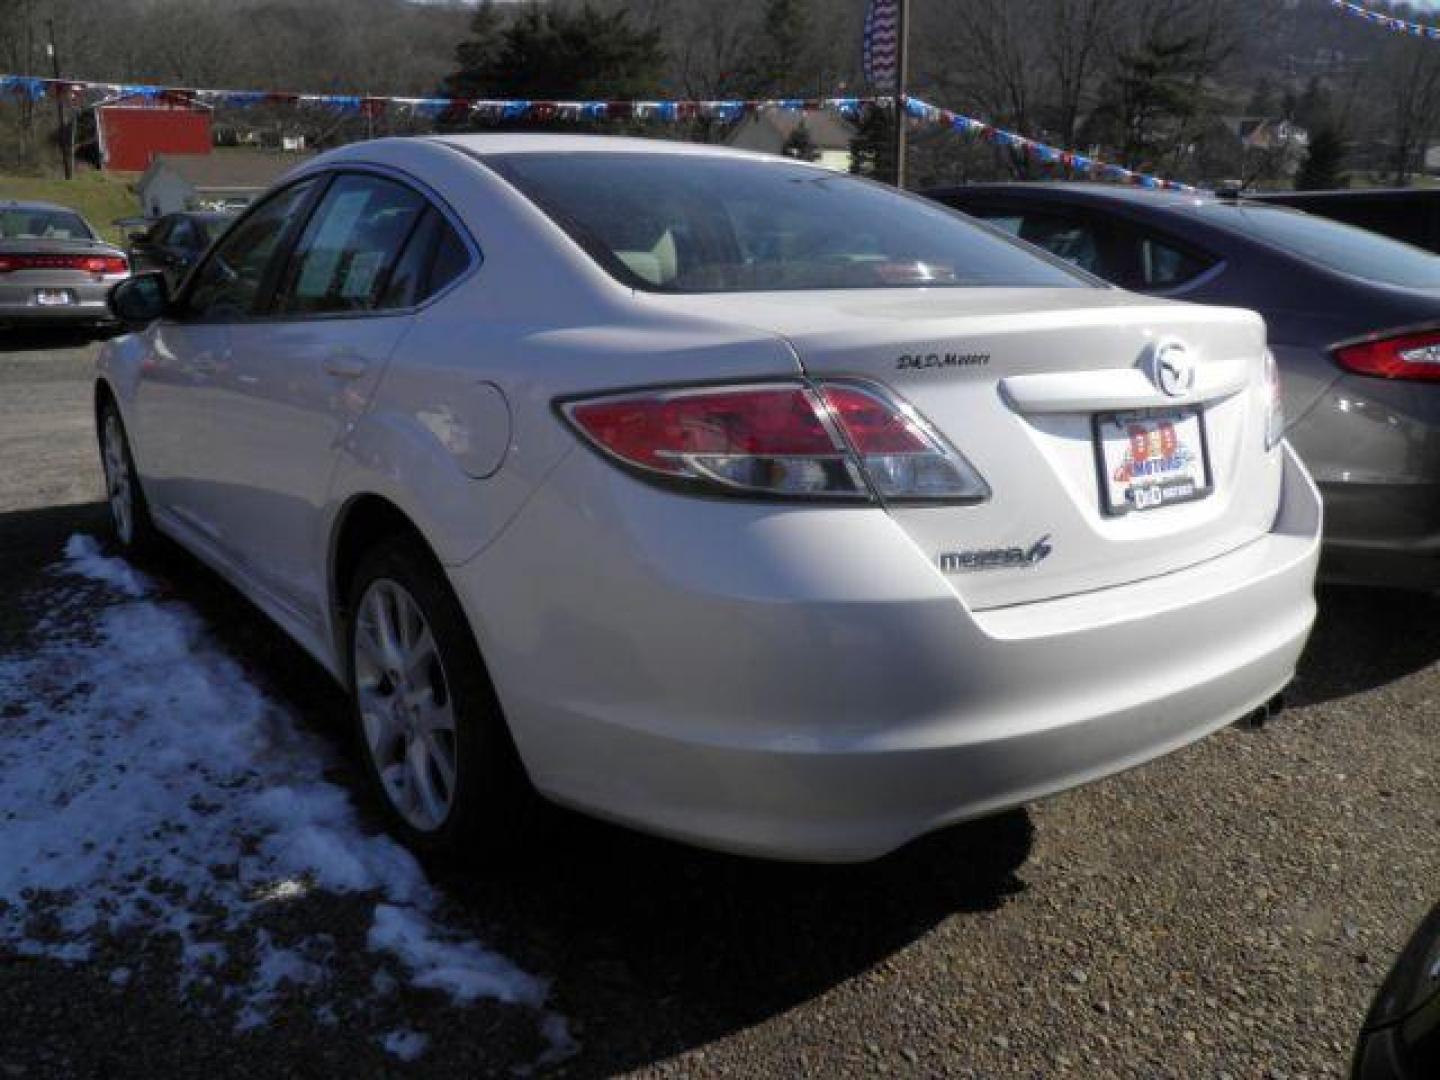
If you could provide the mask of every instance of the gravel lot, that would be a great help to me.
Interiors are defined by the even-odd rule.
[[[701,853],[555,812],[545,844],[525,864],[503,868],[430,868],[449,922],[551,983],[550,1006],[568,1020],[579,1051],[553,1070],[569,1075],[831,1075],[1288,1077],[1341,1075],[1368,999],[1407,932],[1440,896],[1440,600],[1329,589],[1288,711],[1260,732],[1231,730],[1161,762],[1046,803],[932,837],[872,866],[795,868]],[[330,934],[335,958],[326,989],[337,1015],[320,1017],[314,987],[281,984],[268,1024],[237,1034],[234,1014],[201,989],[178,990],[176,944],[163,936],[116,936],[87,964],[0,954],[0,1076],[502,1075],[536,1060],[541,1044],[532,1012],[484,1000],[459,1008],[437,992],[404,986],[377,998],[362,898],[316,891],[273,914],[270,932],[295,944]],[[60,631],[80,640],[116,597],[50,573],[72,533],[104,533],[89,408],[90,344],[11,340],[0,351],[0,657],[29,655]],[[176,554],[151,567],[163,595],[194,607],[221,648],[312,733],[339,748],[330,779],[358,793],[357,774],[345,756],[339,693],[275,630],[205,570]],[[431,1036],[427,1053],[409,1065],[380,1047],[381,1034],[401,1028]],[[19,722],[0,682],[0,728]],[[134,974],[120,987],[109,976],[119,966]]]

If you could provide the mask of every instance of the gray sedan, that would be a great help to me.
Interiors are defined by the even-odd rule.
[[[105,301],[112,286],[130,275],[130,264],[123,250],[100,240],[94,229],[77,212],[51,203],[0,201],[0,325],[97,326],[114,322]]]
[[[1168,194],[1102,185],[1049,183],[972,186],[931,192],[931,197],[983,219],[1127,289],[1152,295],[1256,310],[1265,318],[1282,375],[1289,439],[1320,485],[1326,506],[1324,576],[1336,580],[1430,590],[1440,589],[1440,256],[1362,229],[1270,204],[1206,196]]]

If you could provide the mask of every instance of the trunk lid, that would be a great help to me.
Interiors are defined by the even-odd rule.
[[[71,261],[94,256],[128,259],[124,251],[114,245],[93,239],[72,239],[29,237],[0,239],[0,265],[6,256],[16,256],[34,260],[34,265],[25,265],[7,270],[0,270],[0,284],[16,287],[61,287],[91,283],[115,277],[115,271],[101,272],[89,270],[77,265],[66,265]]]
[[[1094,590],[1171,572],[1222,554],[1268,533],[1278,505],[1282,462],[1265,447],[1268,394],[1264,378],[1265,324],[1252,312],[1155,300],[1107,289],[960,289],[646,296],[647,303],[772,331],[788,339],[808,376],[873,381],[910,404],[968,458],[989,484],[991,497],[978,505],[890,506],[888,511],[973,609],[992,608]],[[1201,469],[1208,458],[1209,491],[1203,498],[1118,514],[1106,510],[1103,479],[1121,459],[1097,453],[1097,415],[1124,414],[1110,441],[1111,453],[1128,452],[1132,418],[1163,412],[1182,430],[1180,446],[1194,446]],[[1153,363],[1157,346],[1182,343],[1181,366],[1193,365],[1193,384],[1175,394],[1162,389]],[[1183,420],[1193,408],[1201,418],[1197,427]],[[1161,445],[1152,429],[1147,446]]]

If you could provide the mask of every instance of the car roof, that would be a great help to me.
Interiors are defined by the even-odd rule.
[[[34,210],[57,211],[79,215],[78,211],[60,204],[39,200],[25,200],[5,199],[0,201],[0,209]]]
[[[702,156],[774,161],[775,156],[721,146],[654,138],[642,138],[584,134],[523,132],[492,132],[433,136],[425,140],[446,144],[475,156],[521,153],[642,153],[681,156]],[[793,159],[783,159],[795,164],[809,164]]]
[[[933,197],[962,196],[970,193],[1040,198],[1057,198],[1073,202],[1120,203],[1175,209],[1194,208],[1220,204],[1231,205],[1240,200],[1204,192],[1176,192],[1097,182],[1051,181],[1047,182],[1006,182],[980,183],[932,189],[924,193]]]

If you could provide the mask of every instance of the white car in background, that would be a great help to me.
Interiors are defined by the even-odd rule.
[[[1105,286],[941,206],[807,164],[669,142],[502,134],[362,142],[307,162],[230,228],[173,299],[153,276],[120,286],[111,302],[137,332],[109,344],[99,362],[96,405],[116,532],[125,547],[163,531],[225,575],[352,691],[359,745],[398,833],[422,848],[513,843],[532,794],[689,842],[769,856],[834,861],[874,858],[927,831],[1090,781],[1178,748],[1268,703],[1289,681],[1311,625],[1321,509],[1310,479],[1282,440],[1277,386],[1260,318],[1246,312],[1140,298]]]

